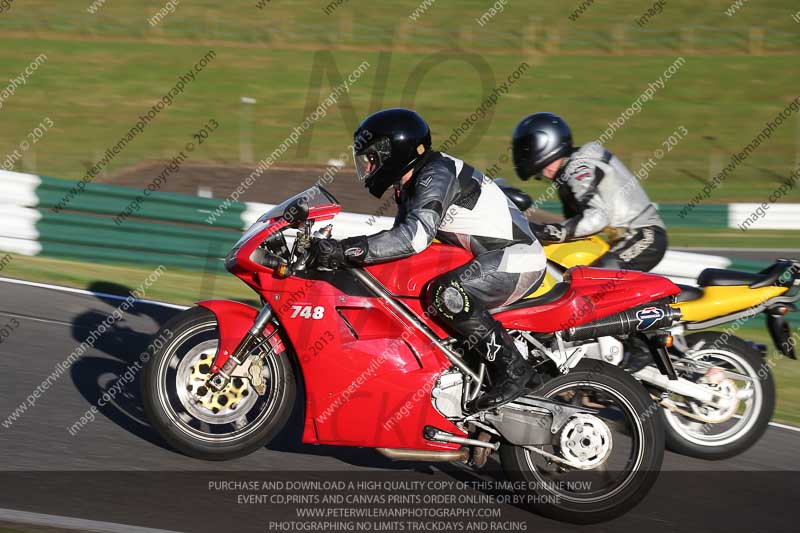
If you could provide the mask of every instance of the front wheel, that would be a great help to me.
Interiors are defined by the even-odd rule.
[[[523,482],[529,490],[526,506],[544,516],[573,523],[588,524],[610,520],[630,510],[646,495],[658,476],[664,453],[664,427],[644,387],[626,372],[604,362],[584,360],[567,374],[551,380],[534,392],[536,396],[597,410],[594,414],[579,414],[566,421],[560,430],[553,434],[551,443],[544,446],[516,446],[505,442],[500,449],[501,464],[511,481]]]
[[[685,340],[690,349],[690,353],[681,355],[700,364],[694,373],[690,370],[680,372],[680,376],[693,381],[707,380],[708,368],[719,368],[741,378],[726,378],[714,386],[719,392],[733,398],[728,409],[704,405],[689,398],[673,398],[674,402],[683,412],[665,409],[662,414],[666,424],[666,442],[669,449],[678,453],[707,460],[719,460],[729,458],[742,453],[758,441],[767,429],[775,407],[775,383],[770,369],[757,350],[739,337],[717,332],[699,332],[686,335]],[[712,423],[706,420],[721,420]]]
[[[246,455],[265,445],[283,428],[293,408],[296,392],[296,381],[293,368],[286,353],[276,353],[262,348],[250,356],[257,366],[249,369],[256,373],[260,362],[260,377],[265,387],[264,394],[258,394],[248,375],[233,378],[225,388],[217,393],[205,386],[219,343],[219,331],[216,316],[206,308],[196,307],[180,313],[165,324],[162,332],[169,331],[169,342],[153,353],[142,374],[142,396],[146,415],[159,434],[175,449],[189,456],[207,460],[226,460]]]

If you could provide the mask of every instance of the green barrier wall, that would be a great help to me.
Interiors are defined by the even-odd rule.
[[[242,218],[247,206],[243,203],[162,192],[146,193],[142,190],[103,184],[87,183],[80,192],[70,193],[79,183],[75,181],[10,173],[6,183],[0,183],[0,196],[4,192],[12,200],[5,205],[30,208],[26,213],[35,223],[35,232],[43,255],[88,261],[132,264],[163,265],[196,270],[223,270],[221,258],[225,256],[238,238],[245,224]],[[728,228],[728,205],[699,205],[682,219],[683,204],[660,204],[659,208],[667,227]],[[542,204],[542,208],[557,213],[562,212],[559,203],[550,201]],[[115,221],[115,217],[138,202],[138,206],[124,219]],[[15,214],[5,220],[10,227],[20,225],[19,215]],[[17,236],[10,229],[9,237],[32,240],[30,236]],[[215,212],[214,224],[208,224],[207,219]],[[40,217],[36,217],[29,210],[34,208]]]

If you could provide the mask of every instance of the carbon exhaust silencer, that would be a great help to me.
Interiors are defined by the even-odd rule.
[[[598,320],[570,328],[564,331],[563,338],[568,341],[579,341],[592,339],[603,336],[625,336],[655,329],[670,327],[680,320],[681,316],[680,311],[665,304],[660,304],[632,309],[611,315]]]

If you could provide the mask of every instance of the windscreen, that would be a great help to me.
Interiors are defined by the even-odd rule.
[[[339,204],[336,200],[329,192],[319,185],[316,185],[286,200],[280,204],[273,207],[263,214],[259,218],[241,237],[234,247],[232,252],[236,251],[248,240],[268,226],[272,220],[281,217],[288,206],[298,199],[302,198],[308,205],[309,209],[318,206],[332,204]]]

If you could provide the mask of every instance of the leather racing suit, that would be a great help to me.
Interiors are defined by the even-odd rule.
[[[607,229],[612,236],[612,248],[591,265],[596,267],[619,268],[648,271],[655,267],[664,256],[667,246],[667,239],[665,226],[654,205],[649,199],[636,178],[622,162],[596,142],[590,142],[577,149],[561,169],[555,180],[566,221],[558,224],[532,225],[538,237],[549,242],[562,242],[569,239],[592,235]]]
[[[433,280],[425,293],[426,311],[447,330],[458,336],[466,349],[479,353],[487,362],[491,377],[497,381],[527,379],[530,374],[512,339],[491,315],[489,310],[515,301],[535,290],[543,278],[546,262],[543,248],[534,236],[526,218],[492,180],[462,161],[441,152],[431,152],[428,159],[404,186],[394,188],[398,211],[393,228],[370,236],[348,238],[343,241],[345,260],[351,264],[362,265],[395,259],[421,252],[435,239],[470,250],[475,256],[473,260]]]

